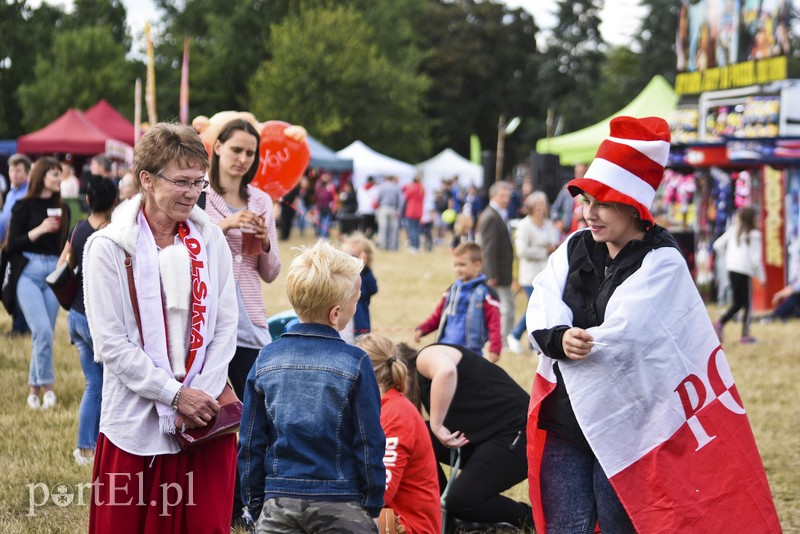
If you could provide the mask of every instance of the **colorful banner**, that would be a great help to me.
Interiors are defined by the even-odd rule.
[[[189,124],[189,39],[186,35],[184,39],[183,58],[181,72],[180,92],[179,101],[179,116],[181,124]]]
[[[135,82],[134,95],[134,146],[137,144],[142,135],[141,112],[142,112],[141,105],[142,92],[141,79],[137,78]]]
[[[153,44],[151,39],[150,26],[149,22],[145,22],[146,48],[147,52],[146,91],[145,98],[149,124],[153,125],[158,122],[156,108],[156,94],[155,77],[154,54]]]
[[[683,0],[679,15],[678,32],[676,38],[677,69],[679,74],[676,80],[676,93],[685,94],[743,86],[788,78],[786,58],[792,53],[789,33],[791,4],[790,0]]]
[[[742,161],[755,161],[767,163],[785,163],[790,162],[795,163],[800,161],[800,139],[778,138],[764,138],[766,139],[740,140],[729,140],[726,144],[727,157],[731,162]]]

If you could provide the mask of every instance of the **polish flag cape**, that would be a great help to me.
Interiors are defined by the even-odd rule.
[[[594,346],[588,359],[581,361],[559,360],[559,365],[577,419],[588,442],[639,533],[682,532],[722,533],[737,532],[777,533],[781,530],[759,452],[730,370],[703,303],[679,251],[669,246],[648,252],[637,272],[620,285],[608,302],[603,325],[586,330],[602,345]],[[568,269],[567,242],[550,256],[548,268],[536,278],[527,314],[528,331],[572,324],[572,313],[561,299]],[[542,355],[533,386],[527,429],[530,495],[537,532],[546,533],[540,495],[539,471],[546,432],[536,427],[541,400],[554,390],[556,379],[551,358]]]

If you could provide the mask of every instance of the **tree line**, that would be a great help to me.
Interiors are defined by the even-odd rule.
[[[190,37],[190,116],[209,115],[228,109],[252,111],[260,120],[279,119],[305,126],[320,141],[338,150],[358,138],[380,151],[406,161],[420,161],[448,146],[468,156],[470,134],[477,134],[485,150],[495,148],[499,115],[522,118],[520,129],[506,140],[506,173],[512,164],[525,159],[537,140],[548,134],[547,114],[565,133],[590,125],[623,107],[658,73],[674,82],[678,1],[640,0],[647,12],[632,44],[611,48],[601,37],[599,13],[604,0],[558,0],[556,28],[543,32],[529,12],[484,0],[240,0],[231,3],[214,0],[155,0],[162,16],[153,23],[156,69],[158,116],[163,120],[177,119],[180,72],[184,36]],[[72,106],[84,110],[103,97],[132,119],[134,79],[145,77],[144,52],[134,48],[126,26],[126,10],[120,0],[75,0],[72,12],[43,3],[34,8],[27,0],[6,0],[0,7],[0,138],[14,138],[44,126]]]

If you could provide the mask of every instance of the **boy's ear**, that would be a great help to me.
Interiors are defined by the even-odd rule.
[[[336,328],[338,324],[338,320],[341,310],[341,305],[336,305],[331,307],[328,312],[328,316],[329,324]]]

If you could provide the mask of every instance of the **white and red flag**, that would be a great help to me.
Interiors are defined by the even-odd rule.
[[[639,269],[618,287],[608,303],[603,324],[586,330],[599,342],[584,361],[560,360],[559,365],[575,414],[587,440],[639,533],[674,532],[720,533],[739,532],[780,533],[781,529],[763,466],[742,402],[704,305],[679,252],[672,247],[656,249],[646,255]],[[567,242],[551,256],[549,268],[537,277],[527,315],[528,331],[572,324],[572,314],[561,298],[567,276]],[[541,507],[539,477],[541,454],[546,433],[536,427],[540,403],[555,388],[554,359],[542,356],[533,386],[528,424],[529,485],[537,532],[547,532]]]

